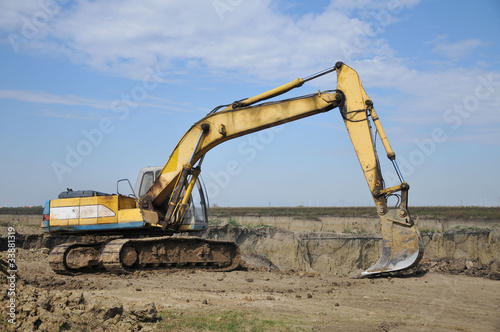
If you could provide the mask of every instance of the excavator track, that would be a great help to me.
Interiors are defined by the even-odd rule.
[[[68,272],[66,267],[64,263],[65,257],[65,253],[72,244],[70,243],[64,243],[66,244],[59,245],[54,248],[50,253],[49,258],[49,264],[53,271],[59,274],[67,274]]]
[[[229,271],[234,269],[239,265],[241,256],[239,247],[233,242],[209,240],[193,237],[158,237],[156,238],[130,239],[123,238],[104,243],[87,244],[71,243],[62,244],[54,248],[49,257],[50,266],[56,273],[65,274],[103,270],[114,273],[124,273],[137,270],[146,269],[186,268],[219,271]]]
[[[75,243],[65,243],[55,247],[51,252],[49,256],[49,264],[53,271],[59,274],[71,274],[79,272],[95,272],[102,268],[102,265],[99,260],[99,256],[103,246],[103,243],[93,243],[89,244]]]
[[[102,261],[105,269],[111,272],[120,273],[130,270],[149,268],[198,268],[221,271],[227,271],[235,269],[240,264],[240,252],[238,246],[232,242],[208,240],[194,237],[162,237],[158,238],[138,239],[120,239],[109,242],[104,248],[102,254]]]

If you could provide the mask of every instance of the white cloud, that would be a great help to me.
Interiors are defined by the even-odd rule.
[[[32,103],[52,104],[74,106],[87,106],[100,109],[110,109],[110,102],[102,101],[71,95],[60,95],[52,94],[40,91],[20,90],[0,90],[0,99],[12,99]]]
[[[23,27],[23,24],[27,24],[30,20],[33,20],[33,16],[38,12],[43,10],[40,6],[40,1],[36,0],[25,0],[21,1],[0,1],[0,28],[8,30],[19,29]]]
[[[389,89],[383,96],[383,106],[392,109],[391,120],[412,125],[434,125],[442,127],[451,127],[462,130],[464,125],[485,125],[498,126],[500,122],[500,114],[497,110],[497,106],[500,105],[500,72],[490,71],[478,68],[456,68],[439,71],[421,71],[409,69],[404,62],[393,58],[377,58],[372,60],[358,61],[353,64],[361,77],[365,88],[385,88]],[[398,98],[391,101],[391,93]],[[374,100],[376,108],[378,102]]]
[[[461,143],[480,142],[485,145],[490,147],[496,145],[500,142],[500,133],[498,130],[498,126],[492,125],[486,127],[483,123],[477,126],[470,126],[459,135],[450,135],[450,140],[452,141]]]
[[[449,43],[444,40],[435,41],[436,45],[432,51],[437,54],[446,58],[451,59],[458,60],[464,58],[473,52],[477,49],[485,45],[485,43],[478,39],[466,39],[453,43]]]
[[[139,2],[130,0],[125,1],[111,0],[107,1],[81,1],[48,19],[38,33],[23,40],[20,46],[69,58],[73,61],[106,73],[140,79],[145,67],[157,64],[171,70],[176,69],[180,62],[203,68],[214,73],[231,71],[266,79],[289,77],[314,71],[332,65],[338,60],[354,57],[363,57],[367,54],[383,55],[391,51],[386,41],[380,38],[381,30],[374,30],[373,23],[378,16],[371,17],[370,22],[348,16],[345,10],[339,10],[340,5],[346,5],[341,1],[334,1],[321,14],[306,14],[300,17],[290,17],[277,12],[269,1],[249,1],[205,0],[177,2],[152,0]],[[373,15],[384,13],[395,19],[387,10],[387,2],[378,2],[374,5],[370,2],[358,1],[347,8],[373,8]],[[12,26],[13,31],[23,38],[23,28]],[[390,20],[379,22],[380,27],[391,24]],[[217,7],[222,2],[226,7]],[[408,4],[402,4],[400,8],[405,8]]]
[[[148,68],[161,67],[164,74],[161,78],[163,82],[190,79],[198,73],[210,74],[223,79],[229,75],[281,82],[314,73],[341,60],[357,70],[366,88],[384,88],[398,91],[398,100],[382,101],[395,111],[399,121],[414,123],[444,125],[443,114],[456,102],[463,102],[464,96],[477,86],[479,76],[489,74],[485,69],[469,70],[453,68],[439,71],[423,71],[410,68],[406,59],[398,58],[383,33],[387,27],[400,20],[404,9],[417,5],[419,0],[400,1],[334,0],[321,13],[308,13],[301,16],[288,16],[281,13],[271,0],[251,1],[217,0],[169,1],[147,0],[139,2],[130,0],[87,1],[83,0],[62,9],[39,27],[41,31],[21,46],[40,52],[45,52],[67,58],[101,72],[141,80],[148,74]],[[435,53],[450,59],[459,59],[485,45],[480,39],[470,39],[449,43],[448,36],[443,35],[430,42]],[[105,103],[74,96],[55,96],[34,92],[11,91],[11,98],[27,98],[46,103],[85,105],[97,108],[110,108]],[[18,23],[7,20],[0,27],[22,35],[22,17],[32,18],[41,8],[32,1],[22,8],[17,5],[3,5]],[[476,121],[486,115],[496,124],[497,117],[487,105],[499,102],[497,92],[479,105],[481,117],[472,117],[466,121]],[[177,111],[185,110],[184,105],[176,105],[149,100],[149,107]],[[330,82],[320,81],[321,87],[331,87]]]
[[[0,90],[0,99],[11,99],[29,103],[57,105],[70,106],[82,106],[104,110],[112,110],[117,106],[124,104],[122,100],[118,99],[112,101],[100,100],[72,95],[60,95],[47,93],[42,91],[20,90]],[[187,103],[182,103],[174,102],[168,99],[146,95],[142,100],[133,100],[128,102],[133,104],[135,108],[143,108],[158,109],[177,112],[185,112],[190,111]],[[57,111],[45,109],[36,114],[42,116],[54,116],[58,117],[71,118],[66,111]]]
[[[43,117],[58,118],[78,120],[92,120],[109,119],[111,116],[106,116],[101,113],[95,112],[76,112],[73,110],[70,111],[66,110],[60,110],[45,109],[31,113],[36,116]],[[119,118],[116,115],[115,118]]]

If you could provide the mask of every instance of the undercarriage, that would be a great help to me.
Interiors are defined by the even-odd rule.
[[[163,237],[134,239],[126,238],[115,239],[108,242],[86,243],[66,243],[56,246],[49,255],[49,262],[52,269],[58,274],[70,274],[82,272],[105,271],[116,273],[124,273],[137,270],[146,269],[189,268],[203,269],[215,271],[229,271],[235,269],[240,263],[240,249],[234,242],[209,240],[193,237]]]

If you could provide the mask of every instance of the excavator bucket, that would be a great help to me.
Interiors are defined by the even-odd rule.
[[[383,240],[381,256],[375,265],[353,277],[364,277],[377,274],[398,271],[410,268],[418,264],[422,257],[423,253],[423,247],[419,231],[409,217],[404,219],[410,220],[410,223],[401,222],[402,220],[397,215],[395,210],[391,210],[385,215],[381,217],[382,221],[381,225]]]

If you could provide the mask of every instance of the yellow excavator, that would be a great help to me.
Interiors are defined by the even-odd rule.
[[[356,72],[340,61],[331,68],[305,78],[301,78],[256,96],[217,107],[191,127],[180,140],[164,167],[151,167],[142,169],[136,183],[131,195],[107,194],[91,190],[62,192],[57,199],[47,201],[45,206],[42,227],[45,232],[58,234],[63,233],[79,236],[93,234],[114,236],[102,241],[85,241],[61,244],[55,247],[49,255],[49,261],[53,270],[58,273],[84,272],[97,269],[105,269],[112,272],[121,272],[146,268],[188,267],[227,271],[236,268],[240,262],[240,249],[234,242],[209,240],[191,236],[171,236],[175,233],[204,230],[208,228],[208,209],[204,191],[199,179],[202,163],[207,152],[219,144],[234,138],[331,110],[338,107],[352,142],[380,218],[383,241],[380,259],[371,267],[361,272],[359,276],[365,276],[407,269],[417,264],[423,252],[420,243],[420,234],[408,211],[408,195],[409,185],[405,182],[396,162],[396,156],[391,147],[372,102],[367,95]],[[309,95],[276,101],[262,102],[301,86],[305,83],[331,72],[337,72],[337,88]],[[372,123],[377,132],[400,180],[400,184],[385,189],[372,131]],[[399,205],[393,209],[387,206],[388,195],[400,195]]]

